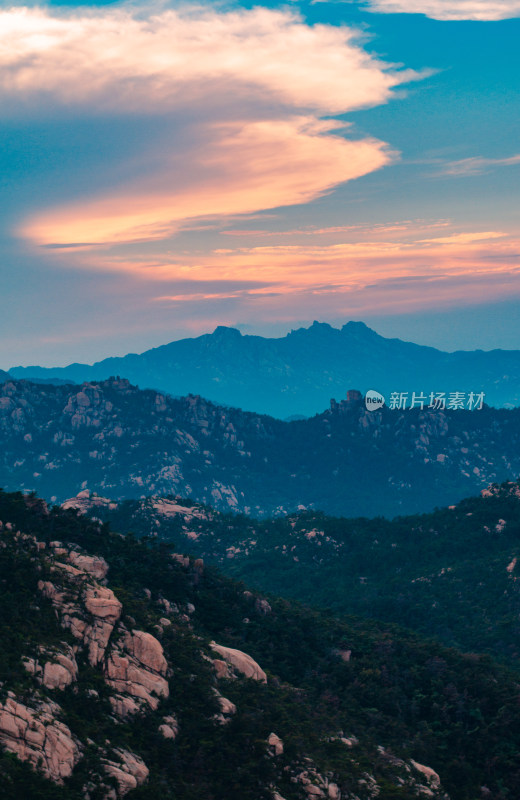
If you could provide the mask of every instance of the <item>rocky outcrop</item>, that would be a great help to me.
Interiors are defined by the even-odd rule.
[[[112,510],[117,509],[117,504],[107,498],[102,497],[86,489],[81,491],[74,497],[67,499],[62,505],[63,510],[71,509],[75,509],[81,514],[91,513],[95,508],[105,508]]]
[[[251,656],[239,650],[222,646],[212,642],[210,646],[215,652],[219,654],[226,663],[246,677],[260,682],[267,683],[267,678],[266,674]],[[223,678],[221,667],[216,668],[217,676],[220,671]]]
[[[94,619],[93,623],[87,626],[83,635],[84,642],[88,643],[89,651],[89,661],[93,666],[103,659],[108,642],[116,623],[119,619],[122,609],[122,605],[111,590],[100,586],[91,586],[86,588],[84,599],[85,607]]]
[[[72,634],[88,648],[89,661],[93,667],[103,659],[108,642],[121,613],[122,605],[111,590],[96,583],[86,583],[87,576],[85,572],[65,564],[57,564],[58,571],[62,573],[62,579],[68,591],[60,591],[52,581],[40,581],[38,587],[44,596],[50,599],[58,613],[63,627],[71,630]]]
[[[214,715],[213,720],[221,724],[227,724],[236,712],[236,705],[227,698],[222,696],[218,690],[214,688],[214,693],[218,702],[220,713]]]
[[[90,664],[96,666],[106,659],[104,666],[104,673],[107,684],[117,692],[110,699],[114,714],[122,718],[132,715],[145,706],[156,710],[160,698],[169,696],[169,687],[165,677],[168,667],[160,642],[150,634],[139,630],[127,631],[120,623],[117,631],[123,634],[106,656],[110,638],[119,622],[123,606],[110,588],[100,585],[94,577],[102,579],[107,575],[108,566],[105,560],[69,550],[58,541],[50,544],[54,554],[75,564],[54,561],[52,568],[57,575],[56,582],[40,581],[38,586],[43,595],[51,600],[64,628],[68,628],[87,650]],[[78,667],[68,663],[64,656],[57,656],[54,663],[41,667],[27,659],[26,665],[37,677],[40,673],[49,688],[62,688],[75,677]],[[57,585],[59,577],[61,585]]]
[[[51,652],[44,649],[42,651],[42,656],[38,658],[25,658],[23,661],[26,670],[35,676],[36,680],[45,687],[51,689],[63,689],[72,683],[77,679],[78,667],[73,649],[65,643],[62,643],[62,651]],[[46,655],[49,660],[45,660]]]
[[[106,576],[108,572],[108,565],[104,558],[93,556],[83,555],[72,550],[69,555],[69,560],[72,564],[74,566],[90,575],[99,581],[103,580]]]
[[[164,738],[168,739],[175,740],[179,732],[179,724],[175,716],[169,715],[164,717],[161,724],[158,729]]]
[[[284,747],[283,742],[278,735],[273,732],[269,735],[267,741],[268,745],[273,755],[278,756],[284,753]]]
[[[109,699],[114,715],[123,719],[137,713],[141,708],[141,703],[133,697],[129,695],[115,694],[110,697]]]
[[[117,749],[113,751],[114,759],[108,760],[103,760],[103,767],[106,773],[117,781],[118,789],[118,796],[122,797],[132,790],[145,783],[148,778],[149,772],[148,768],[143,760],[135,754],[125,749]]]
[[[116,690],[121,697],[112,707],[122,716],[127,716],[145,705],[155,710],[158,706],[160,698],[166,698],[169,694],[168,682],[165,678],[168,666],[160,642],[150,634],[139,630],[126,633],[118,643],[110,652],[104,670],[107,684]],[[132,700],[125,700],[125,695],[129,696]]]
[[[81,756],[81,751],[69,728],[57,719],[60,709],[55,703],[40,702],[33,709],[18,702],[10,692],[8,697],[0,706],[0,743],[9,751],[15,754],[20,760],[28,762],[45,776],[58,783],[62,783],[64,778],[69,777]]]
[[[215,672],[217,679],[228,679],[233,677],[233,671],[230,664],[225,661],[221,659],[213,659],[212,661]]]
[[[261,598],[257,598],[255,602],[255,610],[262,615],[266,615],[271,613],[272,609],[270,605],[267,600]]]
[[[428,783],[432,788],[436,789],[440,789],[440,778],[438,774],[431,768],[427,766],[420,764],[413,760],[409,761],[415,769],[419,772],[426,777]]]

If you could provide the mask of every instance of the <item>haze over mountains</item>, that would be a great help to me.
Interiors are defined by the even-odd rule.
[[[116,499],[175,494],[213,505],[218,510],[241,512],[259,517],[282,514],[302,508],[319,509],[336,515],[393,515],[425,511],[455,502],[493,483],[520,475],[520,409],[446,410],[367,410],[361,396],[357,393],[313,418],[290,422],[216,405],[196,396],[176,399],[152,390],[139,390],[124,379],[73,386],[36,385],[25,381],[7,381],[0,385],[0,429],[3,445],[0,457],[0,487],[36,492],[60,502],[86,488]]]
[[[400,340],[384,338],[361,322],[350,321],[339,330],[326,323],[314,322],[311,327],[294,330],[280,338],[243,335],[237,329],[220,326],[211,334],[175,341],[142,353],[106,359],[93,365],[75,364],[63,368],[15,367],[8,372],[15,378],[57,380],[73,382],[98,381],[118,375],[143,388],[151,388],[177,396],[197,394],[217,403],[284,418],[294,415],[309,416],[323,411],[331,397],[342,398],[347,390],[354,387],[363,392],[375,388],[388,398],[391,392],[435,391],[484,392],[488,404],[498,407],[520,405],[520,351],[459,351],[450,353]]]

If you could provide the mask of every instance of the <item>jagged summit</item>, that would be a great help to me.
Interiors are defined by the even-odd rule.
[[[376,331],[368,326],[362,321],[350,321],[341,326],[341,333],[346,334],[364,335],[368,335],[380,338]]]
[[[236,328],[222,325],[218,325],[210,336],[216,338],[237,339],[242,337],[240,330]]]

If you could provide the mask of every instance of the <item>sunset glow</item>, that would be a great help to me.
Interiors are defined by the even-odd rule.
[[[4,263],[15,266],[8,272],[14,298],[29,290],[35,298],[62,296],[77,309],[73,328],[42,309],[30,320],[38,337],[56,343],[55,358],[66,358],[80,333],[84,348],[98,358],[99,325],[89,327],[88,318],[105,308],[113,326],[142,335],[143,349],[156,338],[204,330],[220,322],[268,330],[273,321],[287,323],[387,314],[403,316],[419,310],[452,309],[518,298],[520,238],[514,212],[520,156],[514,135],[512,51],[518,4],[513,1],[416,2],[373,0],[358,5],[320,2],[288,8],[225,6],[132,7],[128,5],[12,7],[0,11],[0,96],[4,120]],[[490,90],[490,48],[503,71]],[[493,126],[485,108],[475,111],[479,91],[494,106]],[[454,48],[452,36],[461,24],[471,46]],[[17,303],[14,299],[4,321],[9,342]],[[27,358],[27,329],[19,330],[19,359]]]

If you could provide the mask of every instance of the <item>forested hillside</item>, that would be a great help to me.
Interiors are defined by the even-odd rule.
[[[60,502],[86,488],[116,500],[173,494],[210,504],[219,510],[241,512],[257,517],[280,515],[300,509],[314,509],[337,515],[364,516],[416,513],[455,503],[494,482],[518,477],[520,473],[520,409],[443,410],[367,410],[359,392],[311,419],[288,422],[215,405],[197,396],[176,399],[151,391],[141,391],[124,380],[115,379],[80,387],[36,385],[21,380],[0,384],[0,485],[7,489],[37,492],[49,500]]]
[[[185,799],[226,797],[235,800],[334,798],[446,798],[472,800],[477,797],[512,798],[520,793],[520,773],[516,755],[520,746],[520,691],[516,676],[485,657],[463,655],[395,628],[352,617],[344,620],[251,592],[200,561],[178,555],[171,543],[143,541],[110,532],[106,526],[77,516],[76,510],[49,509],[35,498],[1,493],[0,498],[0,615],[1,655],[0,740],[5,750],[0,760],[0,785],[5,798],[67,799],[120,797]]]
[[[518,664],[520,653],[520,482],[491,485],[480,497],[469,498],[455,506],[424,515],[397,518],[392,521],[381,518],[337,518],[307,511],[271,520],[252,520],[244,516],[217,513],[213,509],[178,499],[157,498],[113,503],[85,492],[68,504],[109,522],[118,530],[133,530],[137,535],[176,540],[177,546],[220,566],[227,574],[242,579],[264,591],[270,591],[338,612],[360,614],[403,625],[467,651],[487,652],[510,663]]]

